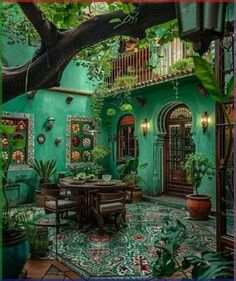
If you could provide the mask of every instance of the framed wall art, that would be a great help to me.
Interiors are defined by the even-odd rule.
[[[2,124],[6,125],[10,125],[15,127],[15,131],[13,134],[13,139],[24,139],[26,144],[25,148],[19,149],[15,148],[12,153],[12,155],[8,155],[8,145],[7,137],[2,133],[2,158],[7,158],[11,157],[11,161],[10,170],[29,169],[31,164],[33,164],[34,158],[34,118],[32,114],[19,113],[11,112],[2,112]]]
[[[91,151],[94,147],[95,141],[95,136],[90,132],[93,128],[94,124],[94,119],[85,117],[75,116],[67,116],[67,135],[66,158],[66,166],[69,167],[82,166],[85,162],[89,162],[91,159]]]

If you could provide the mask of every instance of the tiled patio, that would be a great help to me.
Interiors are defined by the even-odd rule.
[[[192,221],[188,219],[188,215],[185,209],[177,209],[165,206],[158,203],[143,202],[136,204],[127,205],[126,226],[117,232],[112,225],[107,225],[106,229],[107,233],[100,235],[96,226],[85,233],[82,233],[81,228],[77,223],[71,221],[69,226],[60,229],[60,233],[57,238],[57,259],[71,270],[79,275],[83,277],[123,277],[136,278],[140,277],[144,278],[148,278],[152,277],[152,269],[156,260],[158,259],[158,252],[154,244],[160,240],[160,233],[166,217],[170,217],[172,220],[179,219],[187,228],[187,233],[185,241],[178,250],[178,259],[180,260],[185,256],[195,254],[203,250],[215,250],[215,237],[216,233],[215,228],[215,220],[211,217],[209,221],[201,222]],[[56,257],[55,229],[49,227],[49,232],[50,240],[54,241],[51,254]],[[41,222],[48,223],[53,219],[52,215],[44,215],[44,212],[40,212],[38,218]]]

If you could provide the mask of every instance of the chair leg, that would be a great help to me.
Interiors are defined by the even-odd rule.
[[[104,225],[104,220],[101,214],[96,211],[95,214],[99,229],[100,232],[103,233],[105,232]]]
[[[115,214],[115,224],[117,231],[120,229],[120,225],[118,221],[118,218],[120,214]]]
[[[60,213],[56,213],[56,235],[60,234],[59,233],[60,217]]]
[[[126,220],[126,210],[123,210],[122,215],[123,221],[125,224]]]

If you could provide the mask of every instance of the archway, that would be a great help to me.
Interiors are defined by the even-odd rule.
[[[170,109],[166,116],[165,120],[166,136],[164,146],[164,168],[165,166],[164,174],[164,191],[169,194],[181,196],[184,196],[193,192],[193,187],[187,180],[185,173],[183,170],[183,165],[186,159],[189,154],[195,151],[195,146],[193,142],[191,137],[192,117],[191,111],[183,104],[178,104]]]
[[[182,165],[188,154],[195,150],[195,146],[192,137],[192,115],[190,110],[183,102],[177,101],[169,103],[159,112],[157,122],[157,131],[154,146],[154,170],[153,175],[154,183],[154,187],[157,193],[163,193],[163,192],[174,195],[183,196],[192,192],[192,186],[187,181],[182,169]]]

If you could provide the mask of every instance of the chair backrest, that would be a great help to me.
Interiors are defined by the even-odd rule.
[[[125,192],[120,192],[118,193],[97,193],[97,198],[101,203],[105,203],[120,202],[124,202],[126,194]]]
[[[42,184],[41,185],[42,193],[47,196],[51,196],[55,197],[59,196],[61,190],[57,183],[44,183]]]

